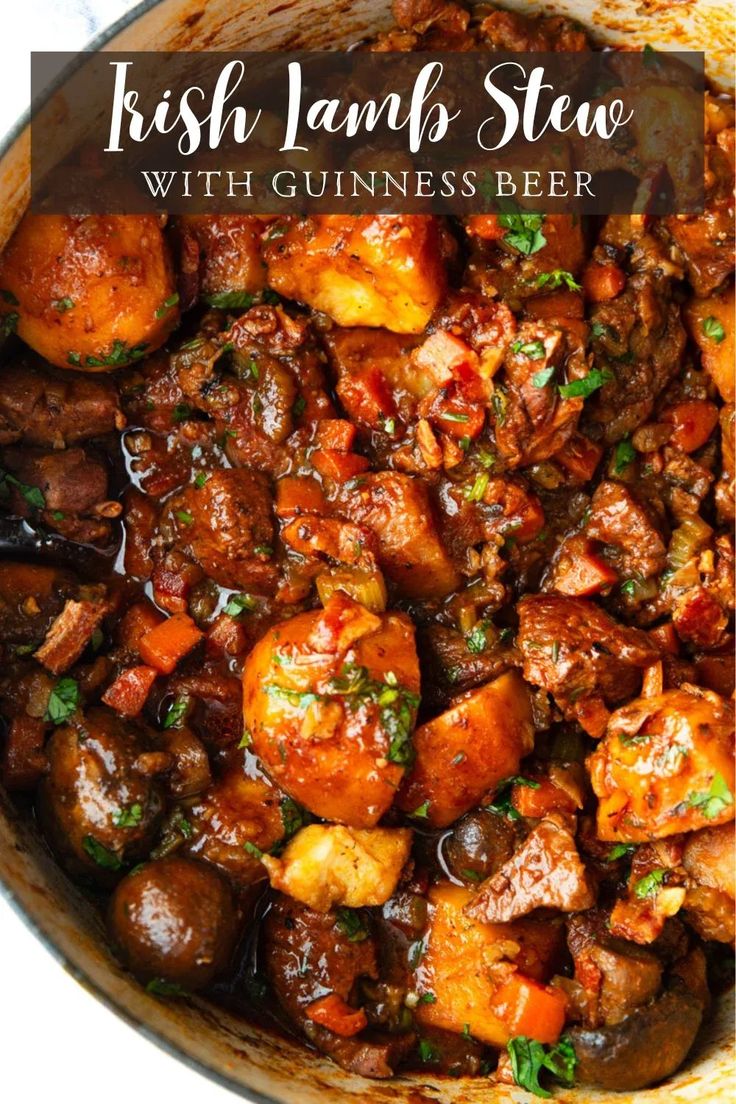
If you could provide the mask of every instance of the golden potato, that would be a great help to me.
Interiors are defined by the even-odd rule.
[[[243,678],[245,724],[252,737],[254,750],[275,782],[298,802],[320,817],[357,828],[372,828],[390,806],[411,754],[411,736],[418,704],[419,672],[412,624],[404,614],[375,615],[339,591],[329,598],[323,610],[302,613],[276,626],[260,640],[246,660]]]
[[[610,718],[606,735],[587,763],[594,792],[598,798],[597,833],[601,840],[634,843],[664,838],[671,835],[726,823],[734,819],[734,727],[733,706],[714,693],[687,685],[647,698],[640,698],[617,710]]]
[[[415,763],[403,786],[399,799],[399,806],[409,813],[427,803],[427,818],[434,827],[444,827],[476,805],[483,796],[503,779],[518,773],[520,760],[532,750],[534,738],[530,691],[518,673],[510,671],[476,690],[458,697],[447,711],[421,727],[414,733]]]
[[[703,299],[690,299],[683,309],[684,318],[693,340],[700,349],[702,365],[714,381],[724,401],[732,403],[736,400],[736,382],[734,374],[734,364],[736,356],[736,344],[734,329],[736,324],[734,294],[732,287],[721,294],[715,294]]]
[[[425,937],[425,949],[416,972],[416,989],[420,997],[432,993],[434,1000],[420,1001],[415,1010],[415,1018],[420,1025],[439,1028],[461,1034],[466,1033],[492,1046],[504,1047],[511,1033],[492,1008],[494,996],[512,972],[508,965],[513,962],[524,975],[537,981],[545,981],[551,972],[561,947],[563,928],[558,924],[530,919],[508,924],[493,924],[471,919],[464,910],[474,896],[470,889],[441,881],[429,891],[429,925]]]
[[[74,367],[86,371],[103,371],[129,364],[159,347],[179,321],[178,298],[169,252],[156,216],[96,216],[76,217],[26,214],[0,259],[0,313],[17,315],[16,328],[21,338],[48,361],[62,368]]]
[[[313,824],[301,829],[291,840],[280,858],[264,855],[262,861],[268,872],[272,887],[320,912],[326,912],[335,906],[359,907],[384,904],[393,893],[410,852],[412,833],[409,829],[376,828],[357,830],[338,825]]]
[[[216,306],[245,306],[245,302],[228,302],[228,295],[240,293],[248,295],[262,290],[265,285],[266,271],[261,255],[261,237],[265,225],[262,219],[252,216],[228,215],[188,215],[176,219],[176,229],[182,241],[182,267],[186,273],[190,269],[196,271],[201,297]]]
[[[276,291],[326,313],[341,326],[383,327],[399,333],[421,333],[445,290],[446,282],[438,220],[431,216],[349,216],[323,215],[287,223],[277,222],[265,241],[264,254],[268,269],[268,283]]]

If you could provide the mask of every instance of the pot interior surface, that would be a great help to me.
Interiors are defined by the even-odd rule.
[[[36,834],[30,818],[19,813],[0,790],[0,880],[21,913],[75,977],[143,1033],[195,1067],[227,1084],[249,1100],[286,1104],[377,1104],[390,1101],[396,1104],[486,1104],[537,1099],[518,1089],[491,1085],[485,1079],[467,1080],[406,1077],[387,1083],[367,1081],[347,1073],[302,1045],[250,1025],[203,1001],[163,1001],[149,995],[120,968],[108,950],[100,916],[60,870]],[[342,48],[392,25],[389,0],[286,0],[268,5],[256,0],[163,0],[134,9],[127,25],[118,28],[103,48],[113,50],[215,50],[313,48]],[[591,29],[601,43],[706,50],[710,78],[726,87],[730,82],[734,17],[730,3],[695,0],[610,0],[599,8],[584,0],[558,0],[556,4],[505,0],[504,8],[571,14]],[[687,1066],[665,1085],[633,1094],[596,1092],[587,1088],[556,1092],[555,1100],[569,1104],[686,1104],[715,1104],[734,1098],[732,1048],[733,1001],[724,997]],[[29,134],[25,126],[0,161],[0,247],[11,234],[28,202]]]

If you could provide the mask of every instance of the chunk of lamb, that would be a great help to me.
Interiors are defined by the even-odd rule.
[[[659,659],[658,649],[643,631],[621,625],[591,601],[585,599],[545,594],[524,597],[518,604],[519,622],[518,644],[524,659],[523,675],[526,680],[552,694],[567,719],[576,720],[594,737],[603,735],[608,716],[604,703],[616,702],[637,692],[641,682],[641,671]]]
[[[30,358],[6,364],[0,368],[0,444],[4,445],[23,440],[25,444],[45,448],[59,449],[95,437],[124,428],[125,420],[120,408],[118,390],[113,380],[52,368]]]
[[[80,600],[68,599],[62,610],[52,623],[41,646],[34,653],[34,658],[54,674],[58,675],[69,669],[78,659],[98,628],[109,607],[106,600],[104,587],[92,585],[80,589]]]
[[[734,899],[736,895],[736,883],[734,867],[734,824],[730,823],[713,828],[704,828],[689,835],[683,854],[682,863],[692,882],[687,889],[684,905],[689,922],[704,939],[732,943],[734,939]]]
[[[346,1014],[362,1014],[356,1003],[356,991],[361,978],[378,979],[377,947],[372,936],[352,941],[334,913],[319,913],[279,894],[266,918],[264,936],[265,963],[269,980],[282,1007],[315,1046],[349,1071],[371,1078],[387,1078],[393,1075],[395,1065],[412,1042],[412,1035],[381,1038],[376,1032],[365,1038],[362,1029],[350,1037],[342,1037],[327,1027],[311,1019],[316,1003],[333,994]]]
[[[629,843],[660,839],[681,832],[727,823],[734,819],[734,725],[733,706],[714,693],[684,683],[678,688],[635,700],[617,710],[610,719],[606,736],[588,761],[591,783],[598,798],[597,830],[599,839]]]
[[[265,224],[260,218],[253,216],[229,215],[186,215],[178,218],[174,225],[175,236],[178,240],[180,263],[179,283],[183,309],[188,309],[200,298],[210,305],[243,309],[249,305],[249,296],[262,290],[265,285],[266,270],[260,252],[261,239]]]
[[[267,478],[263,474],[238,468],[213,470],[201,486],[192,483],[181,493],[170,500],[169,509],[178,533],[178,543],[197,561],[208,576],[224,587],[247,590],[262,594],[272,592],[276,585],[278,569],[272,560],[274,552],[274,525],[271,495]]]
[[[624,484],[612,481],[603,481],[598,485],[592,499],[590,516],[585,529],[586,537],[613,547],[611,558],[617,571],[624,577],[640,576],[645,579],[658,575],[666,566],[666,545],[661,532],[661,522],[652,516],[652,511],[646,508]]]
[[[362,475],[357,486],[346,485],[338,500],[339,509],[353,522],[372,530],[378,542],[378,562],[388,579],[394,582],[402,595],[411,598],[442,598],[460,584],[460,576],[439,536],[428,491],[423,483],[403,473],[387,471]]]
[[[576,912],[593,907],[595,896],[584,865],[578,853],[570,820],[554,812],[541,820],[507,863],[480,887],[477,894],[465,909],[470,917],[494,923],[504,923],[529,914],[537,908],[557,908],[565,912]]]
[[[506,357],[505,366],[506,389],[497,388],[493,398],[496,444],[506,464],[513,467],[535,463],[552,457],[574,432],[583,407],[581,398],[562,398],[558,390],[563,365],[570,352],[568,336],[561,331],[542,324],[529,322],[522,325]],[[571,379],[585,374],[576,358],[568,357],[568,369]]]
[[[108,500],[108,472],[103,462],[89,455],[81,448],[46,451],[39,449],[9,447],[2,453],[2,463],[12,478],[5,477],[10,493],[10,506],[14,513],[25,518],[38,518],[44,526],[60,533],[68,539],[85,543],[104,544],[109,542],[112,530],[109,518],[120,516],[120,503]]]
[[[269,285],[282,295],[302,302],[329,315],[340,325],[382,327],[401,333],[421,333],[445,290],[446,276],[442,254],[442,239],[438,220],[431,216],[348,216],[321,215],[277,224],[286,231],[267,240],[264,249]]]

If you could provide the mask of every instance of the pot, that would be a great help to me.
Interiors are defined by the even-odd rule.
[[[485,1079],[458,1081],[423,1076],[403,1077],[389,1083],[371,1082],[350,1074],[301,1045],[236,1018],[197,997],[188,1002],[162,1001],[146,993],[117,963],[108,949],[101,919],[53,861],[27,817],[17,811],[0,788],[0,888],[28,924],[79,982],[147,1037],[194,1068],[220,1082],[254,1104],[440,1104],[486,1104],[537,1099],[517,1089],[490,1085]],[[341,48],[391,26],[390,0],[283,0],[270,6],[255,0],[146,0],[91,44],[92,49],[127,50],[221,50],[307,48]],[[558,0],[553,4],[527,0],[507,0],[505,7],[572,15],[591,28],[601,43],[699,50],[706,48],[709,78],[726,89],[731,80],[733,16],[729,0],[608,0],[604,6],[582,0]],[[686,1066],[665,1085],[629,1095],[588,1090],[558,1090],[554,1097],[561,1104],[715,1104],[730,1098],[733,1086],[731,1058],[732,1002],[724,997]],[[28,203],[30,143],[28,119],[20,121],[0,152],[0,248],[8,239]]]

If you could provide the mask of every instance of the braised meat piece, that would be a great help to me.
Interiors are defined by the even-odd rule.
[[[576,719],[594,736],[602,736],[607,717],[603,702],[616,702],[635,693],[640,684],[642,670],[656,661],[659,653],[651,639],[642,631],[619,624],[591,600],[555,595],[526,596],[518,603],[519,623],[518,646],[524,658],[524,678],[551,693],[567,718]]]
[[[176,526],[178,546],[188,551],[207,575],[223,586],[266,594],[275,588],[278,570],[274,562],[274,526],[271,496],[267,479],[263,474],[242,469],[225,469],[211,472],[199,485],[195,482],[168,502],[169,512]]]
[[[591,907],[594,902],[594,893],[584,865],[577,850],[574,837],[574,825],[558,814],[551,813],[540,822],[508,861],[482,886],[466,910],[471,917],[494,923],[507,922],[528,914],[538,908],[557,908],[565,912],[577,912]]]
[[[621,575],[629,578],[637,576],[646,579],[659,574],[666,565],[666,545],[661,532],[661,524],[646,507],[639,503],[632,492],[623,484],[611,481],[603,481],[598,485],[593,496],[590,515],[585,530],[588,537],[612,547],[614,565]]]
[[[0,366],[0,444],[5,445],[22,440],[24,444],[45,448],[59,449],[124,428],[125,420],[120,409],[118,391],[113,381],[99,376],[93,377],[66,370],[53,369],[33,360],[24,359]]]

